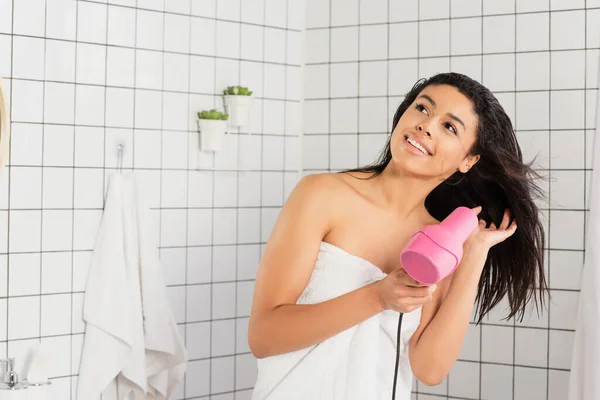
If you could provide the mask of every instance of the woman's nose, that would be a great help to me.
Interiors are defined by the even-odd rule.
[[[424,132],[428,137],[431,137],[431,134],[428,128],[427,130],[422,123],[417,126],[417,130],[420,132]]]

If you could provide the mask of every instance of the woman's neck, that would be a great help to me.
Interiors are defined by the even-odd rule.
[[[402,173],[390,162],[383,172],[373,180],[373,184],[377,187],[384,199],[385,205],[402,219],[407,219],[416,213],[421,215],[425,208],[425,199],[434,188],[440,184],[440,182],[423,179],[410,174]]]

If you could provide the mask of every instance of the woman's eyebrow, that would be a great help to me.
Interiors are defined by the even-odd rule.
[[[466,128],[464,122],[459,118],[455,115],[451,113],[446,114],[452,119],[456,121],[462,125],[465,130]],[[436,108],[436,104],[435,102],[430,96],[426,94],[423,94],[419,96],[419,98],[423,98],[430,102],[434,108],[435,106]]]

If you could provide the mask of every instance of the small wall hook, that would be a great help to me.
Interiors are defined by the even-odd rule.
[[[122,144],[118,144],[117,149],[118,153],[117,164],[117,170],[122,172],[123,166],[123,155],[125,147],[125,145],[121,143]]]

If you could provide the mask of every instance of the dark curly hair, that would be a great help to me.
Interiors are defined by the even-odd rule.
[[[458,171],[438,185],[426,198],[425,205],[429,213],[438,220],[442,220],[458,206],[483,207],[479,217],[490,223],[500,224],[505,210],[509,208],[519,227],[512,236],[490,250],[479,284],[477,298],[477,324],[507,295],[510,309],[506,319],[516,317],[522,320],[527,305],[533,297],[537,308],[544,305],[544,298],[549,295],[544,272],[544,231],[539,211],[534,199],[544,197],[543,193],[535,183],[535,179],[540,177],[529,164],[525,163],[510,119],[496,97],[480,83],[464,75],[456,73],[443,73],[420,81],[408,92],[396,112],[393,121],[392,132],[405,112],[425,87],[432,85],[450,85],[471,100],[478,119],[478,123],[475,142],[470,150],[470,155],[480,155],[479,161],[465,174]],[[370,173],[368,180],[381,174],[392,159],[390,135],[384,148],[376,161],[370,165],[341,172],[357,172]]]

